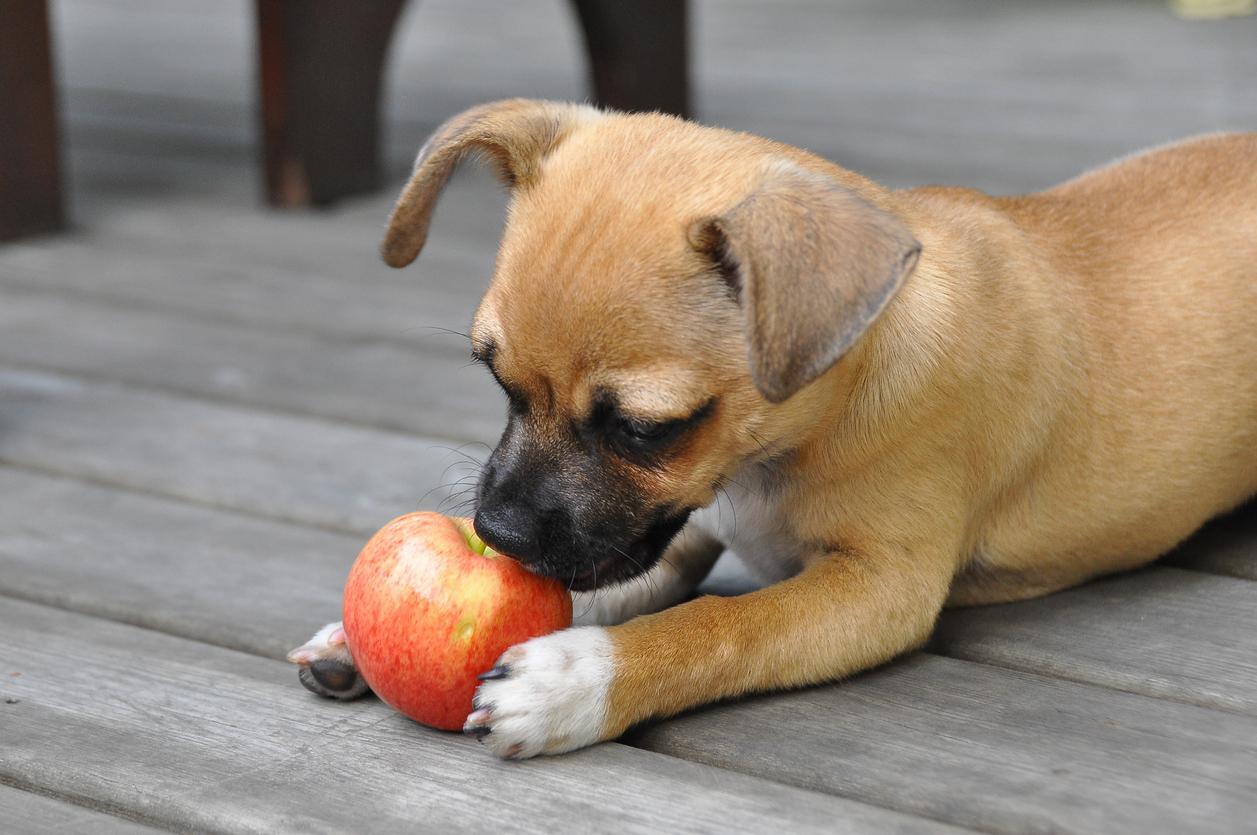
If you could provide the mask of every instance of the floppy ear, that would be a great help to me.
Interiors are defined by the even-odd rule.
[[[838,181],[781,160],[753,192],[725,214],[697,221],[688,229],[691,246],[712,258],[744,310],[753,382],[767,400],[780,403],[830,368],[855,342],[890,301],[916,265],[921,247],[908,228],[893,214],[878,207]]]
[[[403,267],[411,263],[423,248],[437,198],[459,162],[470,154],[480,153],[493,164],[499,177],[510,187],[525,187],[535,179],[541,161],[574,126],[602,115],[592,107],[537,100],[511,99],[477,106],[453,117],[439,127],[419,151],[412,175],[402,192],[392,213],[382,247],[383,259],[392,267]]]

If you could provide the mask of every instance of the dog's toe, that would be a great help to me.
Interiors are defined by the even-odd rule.
[[[482,737],[490,733],[492,729],[491,725],[492,717],[491,709],[480,709],[473,712],[467,719],[463,728],[463,733],[477,737]]]
[[[343,628],[338,622],[326,626],[317,633],[305,644],[289,653],[288,660],[299,665],[299,681],[309,690],[321,696],[341,700],[358,698],[368,692],[368,685],[357,672],[345,641]]]
[[[473,700],[473,709],[464,726],[464,733],[473,736],[504,759],[523,759],[543,754],[558,753],[589,745],[603,738],[612,666],[610,647],[605,631],[597,626],[564,630],[509,649],[492,669],[480,676],[482,682]]]

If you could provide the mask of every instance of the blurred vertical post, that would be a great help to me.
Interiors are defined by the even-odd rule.
[[[661,111],[686,117],[691,114],[688,56],[688,2],[682,0],[572,0],[585,36],[590,69],[596,99],[599,104],[625,111]]]
[[[391,37],[405,0],[257,0],[260,100],[267,196],[271,204],[284,207],[329,204],[343,197],[370,191],[380,186],[380,107],[383,67]]]
[[[48,6],[46,0],[0,0],[0,240],[57,230],[64,224],[55,93]]]

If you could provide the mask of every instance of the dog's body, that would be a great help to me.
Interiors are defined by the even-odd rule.
[[[798,548],[774,533],[779,518],[827,517],[837,508],[883,535],[895,517],[911,512],[910,528],[934,542],[952,541],[961,571],[953,582],[950,603],[977,604],[1021,599],[1068,587],[1096,575],[1138,566],[1164,553],[1207,520],[1257,492],[1257,135],[1208,137],[1143,154],[1037,195],[997,200],[965,189],[919,189],[893,194],[894,208],[923,242],[922,260],[896,300],[865,336],[862,347],[879,356],[877,416],[854,410],[850,395],[816,423],[831,428],[813,453],[860,464],[834,467],[822,477],[778,477],[799,487],[765,509],[764,490],[731,490],[737,512],[723,512],[728,546],[759,564],[798,566]],[[938,493],[964,505],[923,513],[887,509],[930,480],[944,482]],[[877,424],[882,435],[870,444],[844,424]]]
[[[1143,154],[1036,195],[995,199],[964,189],[929,188],[892,192],[795,148],[656,115],[626,116],[555,104],[517,101],[485,106],[453,119],[426,145],[385,240],[386,260],[407,264],[421,248],[435,197],[459,157],[476,150],[492,156],[516,190],[496,274],[472,328],[473,346],[512,396],[511,423],[485,470],[476,525],[486,540],[578,588],[576,610],[600,625],[574,628],[513,648],[482,687],[468,727],[504,757],[563,751],[615,736],[635,722],[738,694],[834,679],[880,663],[924,642],[943,607],[1024,599],[1152,561],[1215,515],[1257,493],[1257,134],[1208,137]],[[740,597],[685,600],[726,546],[773,585]],[[303,649],[298,660],[348,657],[325,640]],[[598,572],[616,581],[646,573],[646,580],[599,588]]]

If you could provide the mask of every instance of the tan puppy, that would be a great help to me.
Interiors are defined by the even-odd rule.
[[[425,146],[390,223],[383,254],[394,267],[409,264],[423,246],[434,203],[456,163],[470,152],[490,158],[514,192],[495,277],[472,323],[473,349],[511,396],[509,426],[483,473],[476,526],[485,541],[570,584],[598,626],[581,626],[515,646],[486,677],[467,727],[502,757],[561,752],[617,736],[635,722],[748,692],[803,686],[849,675],[923,644],[944,606],[1002,602],[1040,595],[1155,559],[1209,519],[1257,492],[1257,134],[1208,137],[1143,154],[1042,193],[1006,199],[948,187],[892,192],[808,153],[762,139],[655,115],[624,115],[564,104],[516,100],[481,106],[452,119]],[[684,600],[727,546],[774,585],[740,597]],[[347,661],[340,638],[325,631],[297,660]],[[358,693],[334,665],[343,678],[322,692]],[[721,489],[734,506],[714,510]]]

